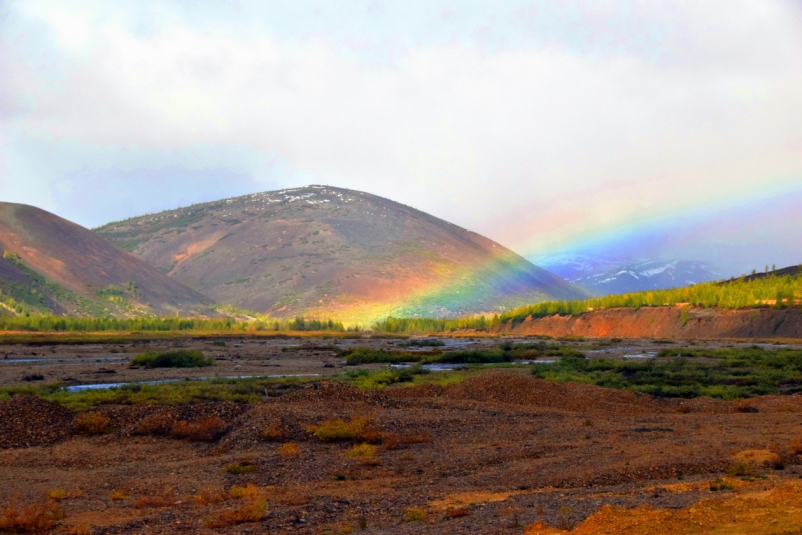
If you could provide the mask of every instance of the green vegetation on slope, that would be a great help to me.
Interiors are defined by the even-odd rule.
[[[483,316],[455,319],[405,318],[389,318],[374,325],[374,330],[381,332],[444,332],[465,329],[485,330],[509,322],[514,325],[523,322],[527,317],[538,318],[555,315],[576,316],[595,310],[620,307],[635,308],[654,306],[672,306],[682,303],[698,307],[732,309],[799,306],[802,299],[802,271],[785,269],[781,271],[789,274],[734,279],[726,281],[704,283],[682,288],[648,291],[607,296],[575,301],[553,301],[524,306],[490,318]]]
[[[756,346],[745,349],[702,349],[668,348],[661,351],[656,360],[635,361],[629,360],[586,359],[579,357],[568,357],[551,364],[534,365],[533,374],[540,378],[561,383],[571,381],[611,388],[642,392],[657,396],[691,398],[701,396],[707,396],[723,399],[733,399],[767,394],[794,393],[802,391],[802,351],[789,349],[767,350]]]

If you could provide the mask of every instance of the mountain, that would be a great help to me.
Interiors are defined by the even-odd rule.
[[[143,314],[172,315],[176,313],[187,314],[205,310],[213,301],[165,275],[132,255],[121,250],[89,230],[43,210],[31,206],[9,203],[0,203],[0,250],[4,251],[0,264],[0,306],[5,314],[29,312],[82,315],[108,315],[127,316]]]
[[[544,257],[533,260],[536,264],[569,281],[580,279],[604,272],[619,269],[623,266],[643,261],[630,256],[604,253],[594,254],[566,254]]]
[[[94,230],[98,233],[179,281],[220,302],[279,317],[301,314],[364,322],[392,315],[422,315],[442,317],[497,311],[541,300],[582,298],[584,292],[489,239],[402,204],[363,192],[324,186],[308,187],[267,192],[187,207],[113,223]]]
[[[686,286],[718,279],[722,277],[711,270],[705,264],[693,261],[675,260],[669,262],[653,260],[647,260],[603,270],[599,272],[574,278],[570,281],[595,295],[619,294],[656,289],[663,289]]]

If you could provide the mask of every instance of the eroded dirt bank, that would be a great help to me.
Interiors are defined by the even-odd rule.
[[[109,405],[89,410],[109,421],[108,431],[85,437],[77,426],[82,414],[65,411],[45,401],[19,394],[0,404],[0,433],[7,438],[0,448],[0,506],[16,493],[20,504],[36,503],[49,494],[61,510],[51,532],[110,534],[157,533],[498,533],[521,534],[528,525],[538,534],[578,525],[608,505],[630,508],[646,505],[661,511],[691,506],[703,498],[736,496],[747,483],[770,489],[800,478],[802,458],[794,441],[801,437],[802,396],[770,396],[734,402],[707,399],[671,400],[577,384],[555,385],[513,370],[487,373],[451,386],[425,386],[368,391],[324,381],[254,405],[214,402],[179,406]],[[359,437],[323,441],[311,431],[332,417],[371,422]],[[195,423],[218,417],[223,424],[208,441],[171,433],[177,422]],[[746,451],[774,460],[775,467],[758,462],[750,478],[727,477],[735,454]],[[354,446],[366,441],[376,445],[361,452]],[[248,470],[232,471],[230,466],[245,466]]]
[[[554,316],[536,319],[528,319],[514,327],[504,326],[500,332],[508,332],[522,335],[541,334],[557,337],[567,335],[595,337],[649,338],[696,339],[745,338],[802,338],[802,314],[799,308],[775,309],[770,308],[726,311],[712,309],[685,307],[645,307],[638,309],[617,308],[590,312],[578,317]]]

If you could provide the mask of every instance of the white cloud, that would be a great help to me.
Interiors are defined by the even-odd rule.
[[[191,11],[183,4],[107,3],[12,3],[0,39],[0,141],[6,155],[0,191],[5,198],[35,202],[86,224],[99,224],[109,214],[89,188],[99,180],[136,182],[170,168],[187,170],[150,202],[150,211],[179,204],[184,181],[216,171],[240,178],[231,195],[245,187],[275,187],[320,182],[368,190],[412,205],[496,238],[524,253],[543,253],[630,225],[741,196],[764,185],[784,187],[802,182],[802,43],[802,23],[797,5],[785,1],[684,2],[536,2],[495,5],[376,3],[373,8],[300,2],[226,6],[202,3]],[[79,210],[55,189],[66,182],[89,197]],[[147,203],[128,203],[129,209],[144,210]]]

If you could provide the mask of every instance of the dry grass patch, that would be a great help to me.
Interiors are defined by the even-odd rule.
[[[62,516],[59,506],[52,502],[48,502],[37,504],[33,504],[23,507],[18,507],[16,497],[12,497],[6,505],[0,512],[0,532],[17,533],[35,533],[44,532],[50,529],[56,521],[60,519]]]
[[[55,488],[47,491],[47,497],[52,500],[59,501],[65,499],[69,497],[69,493],[61,488]]]
[[[110,495],[110,499],[114,501],[121,501],[130,499],[130,491],[123,489],[113,489]]]
[[[278,448],[278,452],[280,456],[287,458],[297,457],[300,453],[300,449],[298,445],[294,443],[286,443]]]
[[[88,435],[97,435],[106,433],[109,428],[110,422],[108,418],[101,414],[96,412],[87,412],[77,416],[74,422],[74,427],[79,434]]]
[[[407,522],[413,522],[422,521],[426,518],[426,513],[423,509],[419,508],[411,508],[407,510],[405,518]]]
[[[389,450],[396,450],[404,448],[414,444],[425,443],[430,441],[430,433],[420,433],[418,434],[391,434],[387,435],[383,443],[384,447]]]
[[[357,459],[363,464],[371,465],[375,465],[379,463],[379,460],[376,455],[377,447],[370,444],[363,443],[356,445],[345,453],[346,456]]]
[[[166,436],[170,434],[173,425],[173,421],[169,416],[161,414],[154,414],[145,417],[135,427],[132,432],[135,435],[143,435]]]
[[[80,524],[74,526],[69,530],[68,535],[93,535],[94,531],[88,526],[84,524]]]
[[[326,442],[349,440],[356,438],[370,424],[372,424],[372,419],[368,418],[357,418],[347,422],[341,419],[334,419],[326,420],[318,426],[311,426],[306,429],[320,440]]]
[[[252,472],[256,469],[256,465],[250,461],[245,460],[230,464],[225,467],[225,471],[230,474],[235,475],[243,475],[248,474]]]
[[[277,424],[272,424],[261,430],[260,436],[262,440],[267,441],[279,442],[288,440],[291,436],[288,428]]]
[[[217,529],[239,524],[259,522],[265,515],[267,511],[267,504],[266,500],[259,500],[246,505],[233,509],[227,509],[220,512],[205,519],[203,523],[204,527],[211,529]]]
[[[229,489],[228,494],[231,498],[236,499],[242,499],[246,498],[248,499],[255,500],[261,496],[263,492],[259,488],[252,484],[248,484],[244,486],[233,486]]]
[[[211,417],[195,422],[178,421],[171,428],[170,436],[177,439],[201,442],[212,442],[221,436],[226,430],[226,424],[220,417]]]
[[[226,495],[221,488],[213,487],[204,487],[199,490],[197,494],[193,496],[193,501],[199,505],[209,505],[219,503],[225,501]]]

